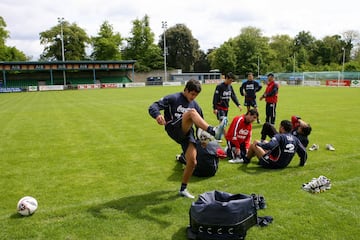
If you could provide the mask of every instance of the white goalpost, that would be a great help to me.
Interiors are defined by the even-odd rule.
[[[303,72],[303,85],[312,86],[320,86],[321,84],[321,82],[323,82],[327,80],[335,80],[338,82],[338,86],[339,85],[341,78],[341,72],[339,71],[328,71],[324,72]]]

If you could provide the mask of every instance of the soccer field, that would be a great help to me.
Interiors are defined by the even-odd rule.
[[[178,197],[177,193],[182,175],[182,166],[175,162],[175,155],[180,153],[180,148],[148,114],[148,106],[164,95],[183,90],[183,87],[155,87],[70,91],[37,92],[0,94],[0,155],[0,192],[1,196],[0,219],[0,239],[179,239],[186,239],[186,228],[189,223],[189,210],[192,200]],[[247,239],[358,239],[360,219],[360,177],[359,170],[360,154],[357,148],[360,144],[360,109],[360,88],[302,87],[280,86],[276,125],[283,119],[290,119],[291,115],[299,115],[313,127],[309,144],[318,143],[321,149],[309,152],[308,161],[305,167],[298,167],[299,159],[295,157],[288,168],[281,170],[267,170],[257,167],[255,157],[249,165],[234,165],[222,160],[216,175],[210,178],[191,177],[188,189],[195,195],[214,190],[247,194],[256,193],[265,196],[268,208],[258,211],[259,216],[271,215],[275,220],[267,228],[253,227],[248,231]],[[212,111],[212,96],[216,85],[205,85],[197,99],[208,122],[216,126],[217,120]],[[311,194],[302,190],[301,184],[321,175],[331,178],[332,188],[324,193]],[[39,204],[37,212],[29,217],[22,217],[16,213],[17,200],[28,195],[35,197]],[[260,137],[261,125],[253,124],[253,140]],[[265,103],[258,100],[260,119],[264,121]],[[232,103],[229,114],[229,119],[240,113]],[[324,148],[327,143],[333,144],[336,150],[331,152]],[[239,84],[232,84],[241,102],[243,102],[238,93]]]

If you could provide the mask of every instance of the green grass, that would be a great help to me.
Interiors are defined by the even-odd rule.
[[[0,239],[180,239],[186,239],[185,229],[189,223],[188,213],[192,200],[177,197],[183,168],[175,162],[175,156],[181,149],[148,114],[147,109],[152,102],[167,94],[182,91],[183,87],[147,87],[141,88],[107,89],[102,90],[0,94],[0,155],[0,192],[1,196],[0,219]],[[360,222],[359,199],[360,194],[359,149],[360,89],[349,88],[301,87],[284,87],[280,87],[277,123],[295,114],[301,116],[313,126],[310,143],[319,143],[319,151],[309,152],[308,164],[302,168],[297,166],[299,161],[296,156],[288,168],[281,170],[265,170],[258,167],[255,160],[247,166],[229,164],[223,160],[215,177],[209,178],[192,177],[188,189],[196,195],[214,189],[234,193],[256,193],[264,195],[268,208],[258,212],[259,216],[269,215],[274,217],[274,222],[266,228],[253,227],[249,230],[247,239],[358,239]],[[332,180],[332,189],[320,194],[311,194],[301,190],[301,184],[323,174]],[[214,125],[218,122],[212,113],[211,102],[215,85],[206,85],[197,99],[202,107],[207,121]],[[16,202],[25,195],[34,196],[39,202],[38,210],[32,217],[21,217],[16,212]],[[260,125],[254,124],[253,139],[260,138]],[[332,143],[337,149],[333,152],[325,150],[325,143]],[[232,104],[229,114],[230,118],[239,113]],[[258,101],[262,121],[265,103]],[[239,86],[234,84],[236,92]]]

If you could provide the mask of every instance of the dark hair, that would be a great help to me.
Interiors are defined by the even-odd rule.
[[[235,75],[231,72],[230,72],[226,74],[226,78],[228,79],[232,79],[235,80]]]
[[[188,92],[194,91],[198,93],[202,92],[201,91],[201,85],[199,81],[194,79],[189,79],[191,80],[188,80],[185,86],[184,91],[186,90],[190,91]]]
[[[292,128],[292,125],[290,121],[288,120],[282,120],[280,124],[283,128],[284,128],[285,132],[290,132]]]
[[[307,126],[302,127],[302,131],[303,135],[307,136],[310,135],[310,134],[312,130],[312,126],[311,128],[310,124],[307,124]]]
[[[251,109],[245,114],[248,115],[249,114],[253,116],[254,115],[256,115],[258,118],[259,114],[258,111],[255,109]]]

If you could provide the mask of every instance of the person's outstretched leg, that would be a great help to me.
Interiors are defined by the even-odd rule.
[[[267,122],[266,121],[263,125],[261,132],[261,139],[262,141],[266,139],[266,138],[268,135],[271,139],[276,133],[277,135],[277,131],[275,127],[271,124]]]
[[[190,128],[194,125],[208,132],[212,135],[218,140],[220,140],[224,131],[224,129],[227,124],[227,118],[224,117],[222,121],[218,127],[213,127],[208,124],[200,115],[195,109],[192,109],[183,114],[182,125],[182,129],[184,133],[188,132]]]

